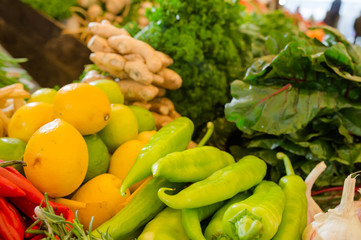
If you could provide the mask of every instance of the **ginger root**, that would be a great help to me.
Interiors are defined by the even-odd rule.
[[[124,69],[127,74],[128,72],[129,77],[134,80],[145,85],[149,85],[153,82],[154,76],[153,78],[153,73],[150,72],[145,64],[140,61],[129,61],[125,63]]]
[[[99,68],[100,70],[108,72],[112,75],[116,77],[118,77],[122,79],[126,76],[124,70],[125,65],[126,61],[123,57],[118,54],[114,53],[95,52],[90,54],[90,60],[94,62]]]
[[[158,72],[159,75],[164,78],[164,82],[162,83],[157,83],[156,85],[170,90],[174,90],[180,88],[182,84],[182,79],[176,72],[172,70],[167,68],[163,68],[160,72]]]
[[[124,94],[124,98],[129,101],[140,101],[147,102],[154,98],[158,93],[159,89],[156,87],[152,85],[146,85],[136,82],[132,80],[121,80],[117,82],[121,89]]]
[[[109,78],[101,74],[97,71],[96,70],[92,70],[88,72],[87,72],[83,78],[82,78],[81,82],[86,83],[87,83],[100,79],[104,79]]]
[[[159,56],[153,48],[148,44],[144,42],[125,35],[121,35],[117,36],[113,36],[108,39],[108,41],[111,47],[115,49],[121,54],[129,54],[133,53],[141,55],[145,60],[146,64],[151,72],[156,73],[160,71],[162,67],[162,62]]]
[[[115,15],[122,11],[125,7],[130,7],[130,0],[106,0],[105,5],[106,10],[111,13],[115,14]]]
[[[111,53],[115,51],[109,45],[107,40],[97,35],[92,36],[88,42],[87,47],[93,52],[104,52]]]
[[[173,121],[174,119],[171,118],[171,117],[164,115],[159,114],[151,111],[152,114],[155,120],[155,124],[157,129],[159,129],[166,125],[167,124]]]
[[[105,38],[109,38],[113,36],[117,36],[120,35],[125,36],[129,36],[129,33],[124,29],[116,27],[110,24],[109,25],[107,21],[103,21],[100,23],[95,22],[91,22],[88,24],[88,28],[91,33],[95,35],[98,35]]]

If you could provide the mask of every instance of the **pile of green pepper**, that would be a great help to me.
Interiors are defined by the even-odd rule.
[[[127,187],[133,183],[153,174],[153,179],[130,202],[127,206],[108,222],[100,226],[98,230],[106,231],[115,239],[127,239],[137,233],[142,240],[170,239],[211,240],[220,239],[246,240],[251,239],[259,240],[280,239],[300,239],[306,224],[307,212],[306,186],[302,178],[294,174],[290,161],[285,154],[280,153],[276,156],[284,162],[287,174],[277,183],[265,180],[267,165],[264,160],[252,155],[245,156],[237,161],[228,153],[211,146],[203,146],[206,141],[201,141],[196,148],[184,150],[192,137],[193,125],[189,119],[182,117],[165,126],[162,131],[158,131],[141,152],[133,169],[127,181],[124,181],[121,191],[125,191]]]

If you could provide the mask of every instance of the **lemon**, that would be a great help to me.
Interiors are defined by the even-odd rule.
[[[98,175],[99,175],[108,171],[110,156],[108,150],[106,146],[99,136],[95,134],[91,135],[89,135],[84,137],[85,141],[87,145],[89,158],[88,165],[88,169],[85,177],[84,182],[86,182]]]
[[[38,102],[34,102],[32,103],[28,103],[19,108],[10,119],[8,127],[8,136],[12,138],[17,138],[25,142],[27,142],[33,133],[39,128],[43,125],[53,120],[54,118],[53,110],[52,105],[48,103]]]
[[[117,83],[115,81],[107,79],[101,79],[90,82],[89,84],[97,87],[101,89],[107,96],[111,104],[114,103],[123,104],[124,102],[124,96],[121,89]]]
[[[117,177],[111,174],[106,173],[97,176],[86,183],[79,188],[75,193],[71,199],[75,201],[86,203],[86,207],[78,210],[78,215],[80,223],[82,223],[87,230],[91,219],[94,215],[94,219],[92,229],[95,229],[103,223],[108,220],[112,217],[124,207],[124,203],[127,198],[120,195],[120,188],[122,181]],[[129,189],[128,194],[129,196]]]
[[[129,107],[133,112],[136,115],[138,123],[138,130],[139,132],[155,130],[156,129],[155,120],[154,116],[152,115],[150,111],[142,107],[138,106],[129,106]]]
[[[26,143],[20,140],[20,139],[5,137],[1,137],[0,140],[0,159],[5,160],[3,161],[18,160],[23,160],[24,153],[25,151]],[[24,173],[23,166],[22,166],[18,164],[13,166],[19,171],[19,172],[23,174]]]
[[[129,140],[136,138],[138,133],[138,125],[136,117],[132,111],[128,106],[121,104],[111,104],[111,110],[110,119],[108,123],[105,128],[98,133],[108,148],[109,152],[114,152],[119,146]]]
[[[153,131],[145,131],[141,132],[138,134],[136,139],[144,142],[148,142],[151,138],[156,132],[156,130],[151,130]]]
[[[154,134],[157,131],[150,131],[148,132],[143,132],[136,137],[138,138],[126,142],[117,148],[113,154],[110,159],[110,163],[108,172],[118,177],[123,181],[130,169],[134,163],[140,151]],[[131,193],[142,183],[141,182],[134,184],[130,188]]]
[[[96,133],[105,127],[109,120],[110,116],[110,104],[108,99],[104,92],[97,87],[84,83],[74,83],[66,85],[59,90],[55,96],[53,105],[54,107],[54,117],[63,119],[72,125],[83,135],[88,135]]]
[[[88,165],[88,152],[86,143],[83,137],[73,126],[61,119],[56,119],[51,122],[46,124],[38,129],[29,140],[25,149],[24,160],[27,165],[24,169],[26,177],[37,189],[43,193],[47,192],[50,197],[61,197],[69,195],[78,188],[83,181],[87,171]]]
[[[27,102],[29,103],[32,102],[43,102],[47,103],[52,104],[55,96],[57,92],[55,89],[49,88],[40,88],[31,94],[31,95]]]

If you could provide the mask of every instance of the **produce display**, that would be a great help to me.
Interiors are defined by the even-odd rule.
[[[45,6],[42,1],[30,1],[34,8],[45,9],[57,19],[83,13],[82,30],[85,34],[83,40],[91,52],[89,59],[94,63],[84,66],[84,73],[71,83],[33,91],[9,75],[5,63],[0,70],[0,240],[38,239],[151,240],[177,239],[182,240],[268,240],[272,239],[313,240],[357,240],[361,233],[361,204],[358,200],[358,176],[360,168],[360,127],[358,123],[361,74],[361,48],[349,42],[336,29],[321,25],[308,29],[302,25],[302,19],[283,10],[272,11],[256,1],[252,1],[158,0],[154,2],[105,0],[65,1],[61,9],[59,0]],[[24,60],[0,56],[0,60],[16,63]],[[60,18],[54,12],[64,11]]]

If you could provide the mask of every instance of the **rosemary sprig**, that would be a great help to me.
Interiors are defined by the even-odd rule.
[[[75,212],[75,218],[73,222],[68,221],[61,215],[56,215],[53,209],[49,204],[46,192],[44,195],[45,207],[37,206],[34,211],[37,220],[26,230],[26,233],[41,234],[46,235],[45,239],[50,240],[59,240],[57,239],[66,240],[73,240],[77,239],[86,240],[112,240],[111,236],[107,233],[100,233],[101,237],[96,237],[91,234],[92,229],[93,217],[91,220],[88,231],[85,231],[82,224],[78,220],[77,212]],[[37,224],[41,224],[39,230],[30,229]]]

